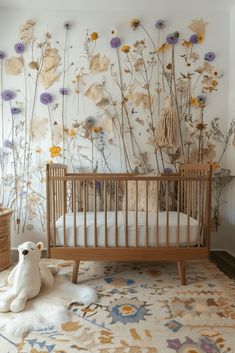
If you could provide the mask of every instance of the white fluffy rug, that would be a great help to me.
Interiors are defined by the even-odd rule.
[[[72,317],[73,314],[68,310],[68,305],[72,302],[78,302],[85,305],[98,302],[95,290],[89,286],[72,284],[71,279],[71,273],[69,274],[61,268],[55,276],[55,281],[53,287],[43,288],[37,297],[27,302],[25,311],[18,313],[0,313],[0,331],[6,335],[19,336],[28,331],[40,327],[45,324],[68,322]],[[1,293],[4,293],[7,287],[1,287]]]

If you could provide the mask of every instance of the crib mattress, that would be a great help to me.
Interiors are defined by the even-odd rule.
[[[128,247],[136,247],[136,211],[128,211]],[[107,214],[107,247],[115,247],[115,212],[110,210]],[[101,247],[105,247],[105,212],[97,212],[97,246]],[[177,246],[177,212],[171,211],[169,214],[169,246]],[[180,212],[179,223],[179,246],[188,246],[187,239],[188,215]],[[86,246],[91,247],[95,246],[94,221],[94,212],[86,212],[87,225]],[[156,247],[156,213],[148,213],[148,247]],[[159,212],[158,239],[159,246],[167,246],[166,222],[167,212]],[[138,211],[138,247],[145,247],[146,231],[146,226],[145,224],[146,216],[145,212]],[[74,213],[66,213],[66,238],[67,240],[66,247],[74,247]],[[126,228],[125,221],[125,212],[121,211],[118,211],[118,247],[125,247],[126,242],[125,237]],[[84,216],[83,212],[78,212],[76,215],[76,230],[77,238],[76,246],[84,246]],[[197,220],[189,216],[189,245],[194,247],[198,242],[198,220]],[[63,216],[56,221],[56,246],[64,246]]]

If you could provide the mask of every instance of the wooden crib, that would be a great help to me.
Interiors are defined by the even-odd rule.
[[[210,221],[211,199],[211,171],[208,164],[194,165],[190,164],[182,166],[178,174],[142,175],[115,173],[104,174],[96,173],[68,173],[65,165],[59,164],[47,164],[46,173],[47,213],[47,229],[48,257],[74,261],[72,280],[76,284],[80,261],[177,261],[181,283],[185,285],[185,261],[195,259],[208,258],[210,251]]]

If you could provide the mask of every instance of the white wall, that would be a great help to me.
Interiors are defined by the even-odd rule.
[[[225,227],[223,235],[224,239],[224,248],[234,256],[235,256],[235,177],[226,191],[226,204],[224,208]],[[228,111],[228,115],[227,124],[230,119],[235,119],[235,64],[234,66],[235,59],[235,5],[232,5],[230,12],[230,30],[229,43],[230,47],[229,62],[229,78]],[[229,148],[226,154],[226,164],[227,168],[231,169],[231,175],[235,176],[235,147],[230,144]]]
[[[70,40],[74,47],[71,55],[76,64],[82,62],[83,48],[83,43],[87,29],[100,32],[101,38],[98,44],[109,57],[115,57],[109,46],[110,35],[109,37],[110,28],[114,26],[118,29],[119,35],[127,43],[142,36],[138,33],[132,32],[128,26],[129,19],[139,16],[150,30],[157,19],[162,18],[166,20],[168,25],[167,33],[177,30],[182,33],[188,34],[187,26],[193,18],[202,18],[209,23],[207,30],[206,40],[198,51],[202,53],[206,51],[215,51],[217,67],[223,70],[225,74],[220,83],[219,91],[214,93],[210,98],[210,102],[207,114],[209,120],[216,116],[220,117],[226,126],[234,110],[235,113],[235,97],[230,94],[228,111],[228,94],[235,91],[235,81],[231,77],[235,77],[235,67],[232,63],[232,58],[235,58],[235,48],[232,44],[233,39],[235,43],[235,6],[231,12],[231,28],[229,27],[230,19],[228,10],[211,6],[207,8],[204,1],[202,6],[194,6],[187,1],[183,8],[175,5],[171,7],[169,2],[160,7],[156,2],[155,11],[143,10],[143,1],[135,2],[134,11],[107,11],[107,8],[100,8],[94,12],[90,11],[45,11],[32,9],[1,9],[0,16],[0,31],[1,35],[0,50],[13,54],[13,44],[18,41],[18,28],[26,20],[30,18],[36,21],[38,26],[38,32],[51,32],[55,40],[64,35],[63,24],[67,20],[73,24]],[[229,198],[228,199],[228,215],[224,218],[225,223],[218,233],[212,235],[212,248],[226,248],[235,253],[235,238],[232,234],[234,228],[235,220]],[[32,232],[27,232],[22,235],[13,234],[12,242],[13,247],[29,238],[34,240],[45,239],[45,235],[39,230]],[[93,106],[84,100],[81,104],[81,114],[85,116],[96,113]],[[235,169],[233,150],[230,150],[224,162],[224,166]],[[18,88],[18,81],[14,78],[7,78],[8,88]],[[73,101],[68,106],[68,115],[72,113]],[[151,1],[151,9],[153,10],[155,5]],[[68,84],[70,84],[72,72],[68,79]],[[114,166],[118,171],[118,167],[114,162]],[[232,50],[230,55],[229,49],[230,45]],[[229,59],[231,60],[229,70]],[[52,92],[56,88],[52,87]],[[235,192],[233,187],[233,197]],[[229,34],[231,29],[231,38]]]

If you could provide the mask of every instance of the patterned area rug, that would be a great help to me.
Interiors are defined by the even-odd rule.
[[[100,297],[99,302],[85,307],[76,302],[67,303],[67,307],[73,314],[73,321],[41,327],[19,337],[7,337],[0,332],[0,353],[73,353],[77,352],[104,353],[216,353],[235,352],[235,283],[218,270],[216,266],[206,261],[187,263],[187,286],[180,286],[176,263],[103,263],[85,262],[80,265],[79,282],[95,287]],[[63,262],[50,261],[55,265],[59,266],[62,272],[71,272],[71,267],[62,267]],[[3,286],[8,271],[0,272],[0,282]]]

